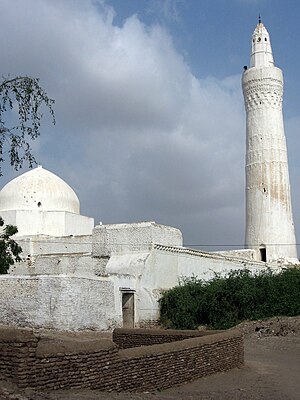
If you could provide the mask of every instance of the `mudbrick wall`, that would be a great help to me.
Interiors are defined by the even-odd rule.
[[[174,342],[190,338],[206,336],[214,334],[223,332],[224,331],[208,330],[210,331],[182,330],[170,330],[148,329],[129,329],[119,328],[114,330],[113,335],[113,341],[122,349],[166,343]]]
[[[240,332],[233,330],[200,337],[193,337],[170,343],[165,343],[119,350],[118,345],[108,339],[102,339],[88,338],[83,336],[74,338],[56,335],[44,336],[29,329],[18,329],[1,326],[0,331],[0,372],[3,377],[12,381],[22,388],[29,387],[38,389],[83,388],[99,389],[105,391],[145,391],[162,389],[207,375],[226,370],[243,365],[243,339]],[[172,336],[169,330],[166,336]]]

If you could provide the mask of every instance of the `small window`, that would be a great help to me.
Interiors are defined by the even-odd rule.
[[[43,205],[41,204],[43,203],[39,202],[37,203],[38,207],[41,207]]]
[[[261,37],[260,36],[257,40],[259,43],[261,41]]]
[[[267,38],[265,38],[265,42],[267,42]]]

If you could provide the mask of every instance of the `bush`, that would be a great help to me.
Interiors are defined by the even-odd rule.
[[[214,329],[227,329],[245,320],[253,320],[282,315],[293,316],[300,314],[300,269],[290,268],[276,274],[269,269],[253,275],[249,270],[241,270],[233,271],[224,277],[217,275],[211,280],[207,282],[198,279],[194,277],[183,279],[178,286],[163,293],[160,304],[161,323],[168,327],[178,329],[194,329],[203,324]]]
[[[0,230],[3,230],[0,233],[0,274],[4,274],[8,273],[9,267],[15,263],[21,261],[20,255],[22,251],[22,249],[15,240],[12,239],[11,236],[15,235],[18,231],[16,227],[12,225],[8,225],[4,226],[4,220],[0,216]]]

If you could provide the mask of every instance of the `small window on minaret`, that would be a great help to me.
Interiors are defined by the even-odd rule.
[[[259,43],[261,41],[261,37],[260,36],[257,40]]]
[[[265,38],[266,43],[267,42],[267,38]]]
[[[41,202],[39,202],[37,203],[38,207],[41,207],[42,203],[41,205]]]

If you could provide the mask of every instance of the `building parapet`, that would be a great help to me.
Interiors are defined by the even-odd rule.
[[[206,252],[194,249],[183,247],[170,246],[166,246],[159,244],[154,243],[153,246],[154,249],[166,252],[171,252],[180,254],[185,254],[198,257],[207,258],[237,262],[245,262],[243,263],[251,265],[266,266],[266,263],[261,261],[251,260],[245,257],[245,258],[217,253],[213,252]]]

